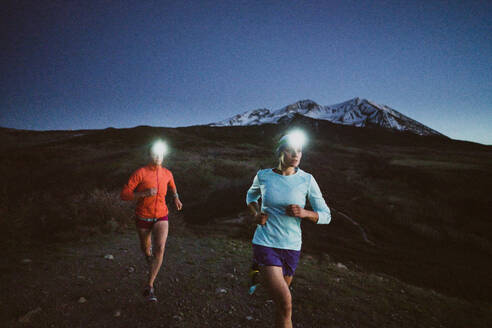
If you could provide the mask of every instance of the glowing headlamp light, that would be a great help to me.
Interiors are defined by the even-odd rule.
[[[287,141],[288,145],[294,148],[301,148],[306,144],[307,140],[306,136],[302,131],[298,130],[295,130],[287,134]]]
[[[155,155],[162,156],[166,155],[168,150],[168,148],[166,144],[164,142],[160,141],[156,141],[152,146],[151,149],[151,153]]]

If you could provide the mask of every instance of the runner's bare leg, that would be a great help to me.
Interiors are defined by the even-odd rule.
[[[153,258],[149,274],[149,286],[152,287],[162,264],[165,247],[168,234],[168,221],[159,221],[154,224],[152,231],[154,244],[153,247]]]
[[[137,232],[139,237],[141,249],[145,256],[147,257],[151,256],[151,229],[137,228]]]
[[[282,268],[277,266],[263,266],[262,268],[264,280],[275,302],[276,307],[275,326],[277,328],[292,328],[292,299],[288,284],[283,275]]]

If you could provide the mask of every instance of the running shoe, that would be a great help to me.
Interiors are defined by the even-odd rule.
[[[249,274],[250,278],[251,276],[251,281],[248,293],[250,294],[248,295],[253,295],[255,291],[259,284],[259,266],[255,263],[252,264]]]
[[[253,295],[255,291],[259,284],[255,284],[257,285],[253,285],[249,287],[249,292],[248,290],[249,295]]]
[[[146,297],[149,302],[157,302],[157,297],[155,295],[155,291],[153,287],[146,287],[144,291],[143,296]]]

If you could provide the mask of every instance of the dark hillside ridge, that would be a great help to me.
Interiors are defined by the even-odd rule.
[[[71,233],[105,224],[112,217],[131,225],[131,217],[122,216],[117,194],[132,172],[146,162],[145,155],[151,142],[157,138],[164,138],[172,149],[164,164],[172,171],[185,207],[185,219],[188,224],[205,224],[219,229],[221,217],[233,217],[245,210],[245,193],[258,169],[275,166],[273,151],[277,139],[290,128],[301,127],[309,134],[309,142],[304,151],[301,167],[315,176],[330,207],[334,209],[333,222],[326,226],[304,225],[304,250],[320,256],[324,253],[351,266],[388,274],[408,282],[467,299],[490,301],[492,290],[490,258],[492,252],[490,191],[492,187],[492,147],[438,136],[423,136],[384,129],[350,127],[294,114],[291,119],[279,124],[227,127],[196,126],[179,128],[139,127],[124,129],[43,132],[0,129],[0,138],[5,141],[0,145],[0,171],[4,177],[0,198],[0,213],[4,219],[0,224],[0,238],[5,244],[19,231],[23,231],[23,242],[36,239],[44,244]],[[361,236],[360,230],[340,213],[350,217],[362,227],[374,245],[368,244]],[[100,206],[97,202],[102,190],[112,197]],[[251,240],[251,231],[246,229],[238,232],[237,237]]]

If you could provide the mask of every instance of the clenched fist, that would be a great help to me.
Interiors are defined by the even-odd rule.
[[[148,189],[143,192],[145,195],[145,197],[155,196],[157,193],[157,189],[155,188],[151,188],[149,189]]]
[[[265,225],[267,221],[268,217],[268,214],[260,212],[259,212],[255,215],[254,219],[255,223],[262,225]]]
[[[151,188],[140,192],[134,192],[134,196],[137,198],[142,198],[155,196],[157,193],[157,189],[155,188]]]
[[[289,216],[303,218],[305,217],[306,210],[298,205],[292,204],[290,205],[288,205],[286,209],[286,214]]]

